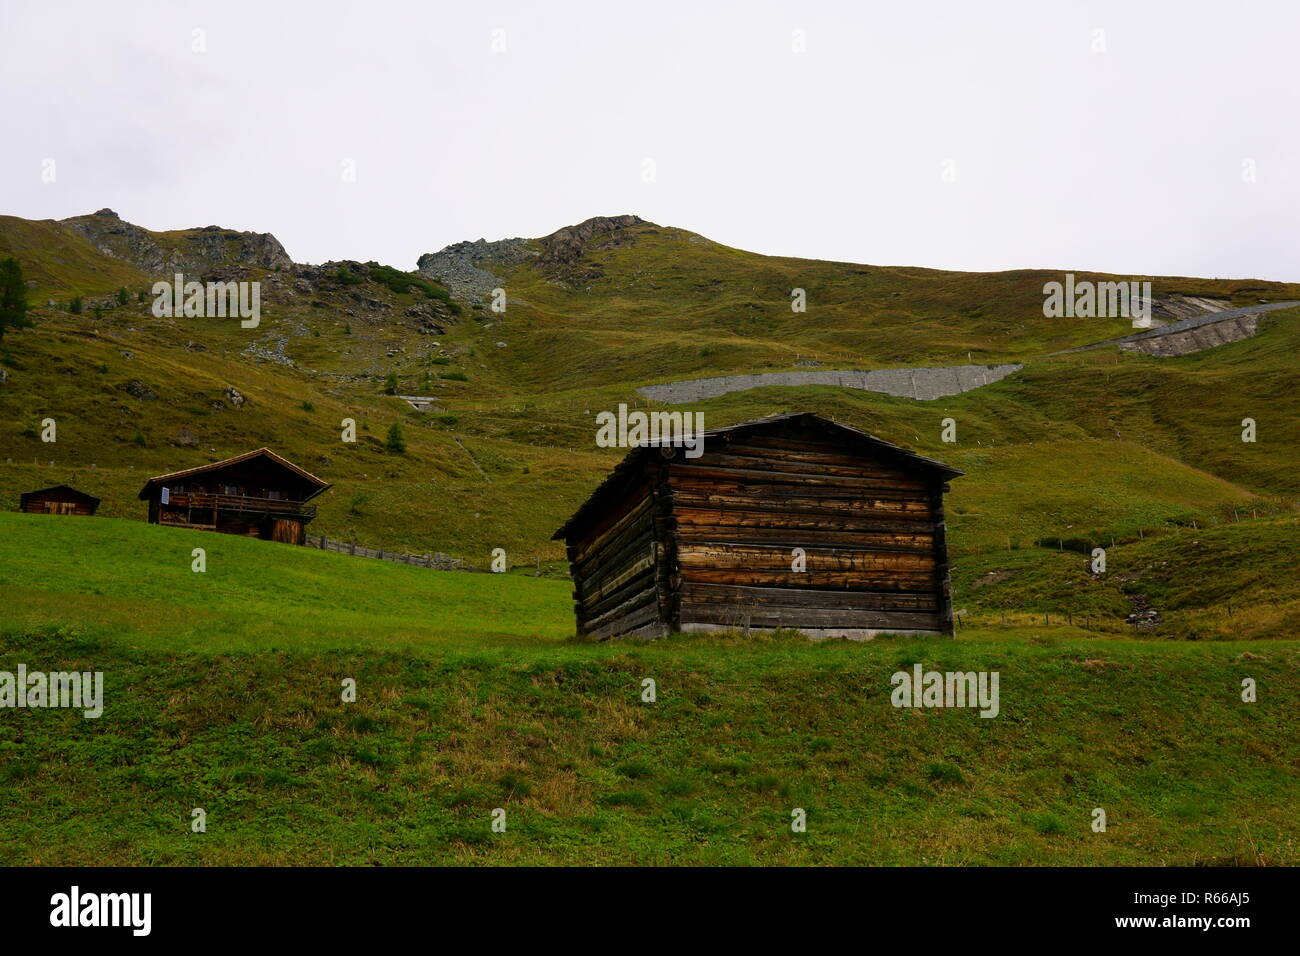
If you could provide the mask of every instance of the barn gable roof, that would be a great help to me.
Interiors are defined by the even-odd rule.
[[[61,484],[53,486],[22,493],[19,500],[24,503],[32,497],[60,491],[67,492],[88,502],[93,502],[96,506],[101,502],[99,498],[74,488],[66,484]]]
[[[317,487],[307,498],[312,498],[331,487],[330,483],[324,481],[308,472],[267,448],[263,447],[243,454],[219,461],[149,478],[137,497],[141,500],[148,500],[152,488],[167,482],[219,469],[260,457],[264,457]]]
[[[777,414],[703,432],[706,452],[709,440],[721,438],[725,441],[795,422],[834,433],[847,444],[864,447],[907,468],[947,479],[962,476],[963,472],[935,459],[927,457],[858,429],[813,413],[797,412]],[[563,540],[571,529],[599,510],[610,497],[638,474],[637,465],[662,442],[652,442],[631,449],[628,453],[577,511],[554,534],[551,540]]]

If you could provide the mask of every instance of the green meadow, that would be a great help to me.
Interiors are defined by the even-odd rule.
[[[52,619],[153,651],[326,650],[361,646],[394,650],[557,640],[572,632],[568,582],[511,574],[447,572],[329,552],[205,532],[96,518],[81,522],[51,522],[43,515],[0,514],[0,620],[10,629],[38,628]],[[203,549],[204,572],[193,571],[195,548]]]
[[[1141,639],[1056,623],[968,626],[954,639],[809,642],[796,634],[677,637],[658,642],[589,644],[573,641],[568,583],[517,574],[442,572],[258,541],[111,519],[0,515],[0,669],[103,671],[105,711],[97,720],[69,710],[9,710],[0,722],[0,863],[81,865],[384,864],[1106,864],[1266,865],[1299,863],[1300,745],[1291,723],[1300,694],[1300,643]],[[1000,713],[892,707],[890,676],[919,662],[927,669],[999,672]],[[1019,606],[1052,599],[1046,576],[1030,567],[999,585],[1020,587]],[[193,547],[205,548],[207,571],[191,571]],[[195,808],[206,813],[206,833],[190,831]],[[1244,678],[1256,681],[1258,700],[1241,700]],[[806,833],[790,829],[795,808],[806,812]],[[1095,808],[1106,813],[1106,832],[1092,830]],[[490,828],[495,810],[505,811],[505,833]],[[348,678],[356,682],[356,702],[341,699]],[[655,681],[655,702],[643,700],[646,678]]]

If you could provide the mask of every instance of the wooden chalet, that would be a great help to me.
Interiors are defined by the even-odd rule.
[[[848,426],[806,413],[775,416],[704,433],[703,455],[690,459],[678,448],[641,446],[633,449],[553,538],[566,541],[573,582],[578,634],[598,639],[620,636],[657,636],[680,631],[793,628],[815,637],[869,638],[881,632],[952,635],[952,614],[942,495],[960,471]]]
[[[301,545],[305,543],[305,527],[315,516],[316,508],[308,503],[331,485],[309,473],[264,447],[226,460],[150,478],[137,497],[149,502],[149,523],[204,529]]]
[[[36,514],[67,514],[91,516],[95,514],[100,502],[99,498],[80,491],[64,484],[20,494],[20,512]]]

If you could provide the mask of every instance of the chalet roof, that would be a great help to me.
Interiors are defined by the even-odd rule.
[[[101,499],[65,484],[60,484],[51,487],[25,492],[20,495],[20,500],[24,502],[31,497],[45,494],[53,492],[66,491],[84,500],[94,502],[97,506]]]
[[[801,419],[803,424],[835,431],[841,434],[846,444],[864,446],[916,471],[928,472],[945,479],[962,476],[963,472],[937,460],[924,456],[853,427],[823,417],[814,413],[796,412],[777,414],[703,432],[706,451],[709,439],[721,437],[726,440]],[[552,536],[552,540],[563,540],[571,528],[599,510],[609,496],[629,478],[645,456],[662,442],[650,442],[633,448],[561,528]]]
[[[147,500],[151,489],[160,484],[170,481],[212,471],[260,457],[265,457],[277,464],[318,487],[308,498],[314,497],[330,487],[330,483],[324,481],[301,468],[267,448],[263,447],[243,454],[219,461],[149,478],[137,497],[141,500]]]

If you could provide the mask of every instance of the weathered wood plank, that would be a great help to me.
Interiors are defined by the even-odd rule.
[[[633,616],[633,612],[648,607],[649,613],[648,619],[652,619],[658,614],[658,602],[653,588],[647,588],[638,592],[622,603],[598,615],[593,616],[587,623],[590,632],[616,623],[625,618],[630,620]]]
[[[950,565],[946,543],[946,525],[943,501],[943,490],[936,488],[933,492],[932,507],[936,520],[935,544],[936,564],[936,581],[940,598],[940,608],[939,613],[941,626],[945,634],[954,635],[953,611],[951,598]]]
[[[859,528],[811,528],[797,529],[731,525],[673,525],[673,533],[683,541],[764,544],[768,543],[857,547],[882,547],[903,550],[927,550],[933,546],[933,524],[908,520],[874,519],[858,521]]]
[[[933,571],[918,572],[820,571],[797,572],[728,568],[724,569],[692,567],[683,567],[681,573],[684,581],[692,582],[764,587],[804,587],[849,590],[864,590],[935,591],[935,578]]]
[[[607,556],[597,558],[577,569],[576,573],[591,585],[598,585],[610,577],[619,573],[628,565],[637,560],[648,550],[654,538],[652,529],[647,528],[630,540],[616,552],[611,553]]]
[[[673,470],[685,478],[687,472],[696,479],[707,479],[719,481],[743,481],[750,484],[773,484],[806,485],[815,488],[854,488],[866,490],[876,489],[880,492],[909,492],[922,497],[927,496],[923,488],[915,488],[909,483],[871,477],[857,477],[850,475],[829,475],[825,472],[813,471],[791,471],[786,468],[751,467],[747,468],[735,467],[724,464],[681,463],[673,463]],[[705,462],[705,458],[699,458],[696,462]]]
[[[577,563],[584,563],[605,545],[647,516],[652,505],[651,497],[647,496],[631,507],[620,517],[599,534],[582,540],[577,546]]]
[[[781,483],[798,485],[825,486],[866,489],[874,488],[883,491],[905,491],[914,490],[907,484],[883,479],[854,477],[811,472],[805,473],[779,469],[729,467],[709,465],[679,463],[675,462],[672,469],[683,471],[689,470],[694,477],[724,480],[742,480],[754,483]]]
[[[843,454],[844,444],[821,436],[798,438],[788,435],[766,434],[751,434],[736,439],[747,444],[779,450],[790,450],[816,452],[821,451],[839,451]]]
[[[847,444],[841,440],[829,437],[799,438],[787,435],[764,435],[753,434],[735,438],[736,443],[771,449],[773,454],[778,455],[789,452],[817,454],[826,453],[853,456],[860,455],[881,469],[896,469],[905,473],[929,477],[902,453],[892,453],[887,450],[864,444]]]
[[[675,535],[680,544],[730,544],[756,546],[806,547],[819,546],[838,548],[895,551],[930,552],[933,548],[933,536],[929,534],[907,534],[892,532],[843,531],[773,528],[712,526],[704,527],[684,526],[676,530]]]
[[[654,528],[647,516],[643,516],[642,520],[627,527],[623,533],[612,539],[602,548],[588,556],[585,560],[575,563],[574,570],[585,577],[602,573],[611,567],[615,568],[629,560],[627,556],[641,544],[654,537]]]
[[[672,500],[669,480],[670,469],[666,463],[657,469],[651,491],[656,503],[654,526],[656,557],[655,587],[658,607],[657,618],[660,625],[667,629],[676,629],[679,616],[678,612],[680,601],[677,553],[677,538],[673,532],[676,526],[676,519],[672,515]]]
[[[803,547],[803,559],[807,571],[904,571],[934,573],[936,566],[933,554],[912,552],[835,549]],[[733,544],[706,545],[681,543],[678,548],[679,562],[682,568],[729,568],[791,571],[794,560],[790,548],[762,548]]]
[[[682,461],[681,469],[718,468],[802,474],[823,477],[831,476],[870,481],[880,487],[924,491],[928,488],[928,483],[918,478],[897,473],[881,472],[863,468],[858,465],[837,465],[799,460],[796,456],[759,456],[707,451],[698,459]]]
[[[646,553],[641,559],[635,561],[617,573],[599,582],[588,581],[584,594],[589,604],[600,600],[624,586],[639,575],[654,568],[654,550],[652,546],[647,548]]]
[[[691,491],[675,491],[672,499],[675,507],[684,507],[726,511],[760,511],[773,514],[806,514],[832,517],[869,515],[874,516],[886,512],[893,514],[899,511],[895,505],[898,501],[926,505],[924,497],[897,499],[888,499],[891,505],[882,508],[873,497],[861,496],[838,498],[808,498],[797,496],[787,496],[769,499],[742,493],[703,493]],[[933,513],[929,506],[902,512],[904,516],[912,516],[929,521]]]
[[[584,634],[598,640],[603,640],[608,638],[636,632],[641,629],[655,625],[658,617],[658,602],[651,602],[643,607],[632,611],[621,617],[613,618],[589,629]]]
[[[750,439],[744,439],[727,443],[720,451],[727,454],[751,457],[764,457],[772,459],[785,459],[805,463],[854,468],[869,476],[890,477],[909,479],[917,477],[899,467],[891,466],[869,456],[848,452],[831,445],[821,445],[816,448],[795,449],[769,445]]]
[[[692,527],[766,528],[771,529],[846,531],[870,531],[877,527],[870,516],[838,516],[753,510],[702,508],[679,506],[674,511],[677,529]],[[908,514],[923,514],[927,519],[930,513],[928,508],[923,512],[901,508],[881,508],[881,514],[894,520]]]
[[[683,608],[683,625],[694,623],[765,628],[868,628],[910,630],[941,630],[938,614],[901,611],[883,611],[864,609],[845,609],[758,607],[752,609],[690,604]]]
[[[671,481],[673,493],[740,495],[768,501],[794,497],[840,501],[859,501],[874,497],[903,500],[930,501],[928,492],[906,492],[883,489],[864,493],[862,488],[829,484],[822,486],[803,484],[790,485],[767,481],[757,482],[741,479],[728,479],[717,477],[696,477],[686,468],[672,474]]]
[[[584,594],[590,594],[601,588],[606,588],[639,560],[639,556],[644,557],[651,549],[651,543],[647,540],[641,546],[630,552],[627,560],[616,565],[611,565],[598,576],[591,576],[584,579]]]
[[[939,607],[939,599],[934,592],[860,591],[838,591],[794,588],[748,587],[685,582],[681,589],[683,605],[704,604],[751,607],[811,607],[882,610],[911,610],[921,612],[936,612]]]
[[[634,598],[638,598],[653,590],[653,580],[647,576],[643,575],[625,585],[610,595],[584,608],[587,620],[595,620],[625,605]],[[637,600],[633,606],[638,606],[645,601]]]

